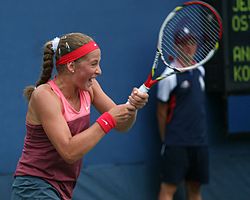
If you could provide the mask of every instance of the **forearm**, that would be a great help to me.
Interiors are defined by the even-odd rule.
[[[158,124],[160,136],[161,141],[163,142],[164,141],[165,133],[165,120],[160,119],[159,121],[158,119]]]
[[[96,122],[90,127],[84,131],[70,138],[67,144],[64,146],[63,151],[63,159],[68,163],[73,163],[80,159],[92,149],[106,134],[105,133],[98,123]]]
[[[80,159],[94,147],[106,134],[105,133],[101,126],[96,122],[91,127],[84,131],[76,135],[69,139],[68,143],[64,146],[63,151],[63,157],[65,161],[69,163],[73,163],[78,160]],[[128,119],[122,123],[118,123],[115,129],[121,132],[124,132],[129,130],[133,125],[136,119],[137,111],[135,111],[133,115]]]
[[[127,132],[134,124],[136,120],[137,115],[137,111],[135,111],[133,115],[128,119],[122,123],[118,123],[115,129],[120,132]]]
[[[165,134],[166,124],[166,120],[168,108],[167,104],[159,102],[157,105],[157,111],[158,127],[160,136],[162,143],[164,140],[164,139],[166,132]]]

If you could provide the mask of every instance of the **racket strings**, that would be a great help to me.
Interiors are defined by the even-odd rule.
[[[217,34],[210,34],[208,35],[212,42],[213,41],[218,41],[218,37],[215,36],[218,36],[219,29],[219,25],[217,20],[215,20],[215,19],[208,10],[196,5],[197,6],[189,6],[188,9],[185,10],[186,13],[182,12],[178,15],[175,16],[179,17],[179,21],[181,17],[183,20],[183,18],[192,16],[192,21],[189,22],[192,23],[196,26],[199,26],[198,27],[198,28],[196,27],[196,30],[203,30],[203,32],[208,32],[215,33]],[[187,15],[184,14],[188,13],[187,14]],[[200,8],[197,8],[198,7]]]
[[[193,22],[197,27],[198,25],[197,30],[202,30],[203,32],[203,37],[197,37],[197,43],[202,44],[202,52],[200,48],[199,51],[200,52],[195,55],[198,59],[198,61],[203,59],[214,47],[216,43],[218,40],[218,33],[219,29],[215,27],[219,27],[218,22],[212,17],[211,16],[211,20],[213,20],[213,23],[207,23],[206,18],[207,20],[210,15],[210,13],[206,10],[203,9],[202,11],[194,8],[195,7],[191,6],[189,11],[187,8],[187,11],[191,17],[192,14],[194,16],[193,21]],[[215,33],[217,34],[210,34],[204,35],[205,33],[209,33],[207,32]],[[205,42],[207,41],[211,41],[209,43]],[[198,16],[200,16],[200,22]],[[204,20],[201,19],[206,19]]]
[[[207,43],[204,43],[204,50],[208,52],[214,47],[214,44],[212,46],[212,47],[207,45]],[[201,26],[201,25],[198,24],[203,23],[205,22],[201,21],[200,23],[197,19],[198,18],[194,18],[195,21],[194,21],[196,25]],[[210,36],[215,36],[211,34],[209,35],[208,35],[210,40],[212,41],[216,41],[215,39]],[[206,30],[204,31],[208,31],[207,25],[202,24],[202,25],[202,27]],[[178,18],[184,19],[183,18],[182,14],[181,12],[178,16]],[[171,28],[172,32],[174,29],[173,25]],[[196,42],[200,43],[203,41],[198,41]],[[192,42],[195,43],[194,39]],[[214,43],[215,43],[216,42],[213,42],[210,44]],[[173,50],[170,51],[173,53]],[[200,13],[204,15],[206,14]],[[177,19],[177,21],[179,20],[181,19]],[[201,29],[200,27],[197,29]],[[183,59],[187,59],[185,58],[183,57]],[[164,40],[166,41],[165,37]],[[191,15],[193,13],[192,11]],[[201,52],[200,52],[201,54],[203,53]],[[206,55],[206,53],[203,54]],[[195,10],[194,8],[193,10]],[[197,39],[199,39],[198,37]],[[204,57],[203,55],[202,57]],[[190,14],[190,11],[189,12]],[[168,43],[169,45],[169,42]]]
[[[213,12],[212,12],[207,8],[203,6],[197,5],[191,6],[186,6],[176,12],[175,14],[166,25],[163,31],[161,47],[163,56],[165,60],[171,57],[179,58],[189,65],[191,60],[197,63],[206,58],[210,51],[214,50],[219,39],[220,26]],[[185,44],[194,44],[197,43],[197,49],[195,55],[189,54],[184,52],[181,46]],[[190,33],[194,37],[187,37]]]
[[[209,11],[210,10],[205,9],[201,10],[204,12],[197,13],[198,11],[198,10],[191,7],[190,10],[191,8],[194,14],[195,12],[197,17],[199,13],[201,15],[201,19],[205,19],[206,20],[201,20],[201,25],[199,25],[199,22],[197,18],[194,18],[195,21],[198,26],[201,26],[197,29],[202,29],[203,27],[203,32],[206,33],[215,33],[213,34],[207,34],[206,36],[211,42],[207,44],[208,43],[204,43],[206,48],[207,47],[209,48],[207,49],[213,48],[216,43],[219,39],[219,30],[220,30],[218,21],[213,17]],[[205,39],[204,36],[203,39]],[[212,46],[207,46],[210,45]]]
[[[208,45],[213,43],[215,42],[207,43],[203,41],[202,41],[198,39],[202,37],[197,37],[196,40],[198,41],[196,41],[193,39],[192,43],[198,42],[197,43],[203,44],[203,50],[205,51],[199,51],[200,55],[198,54],[196,54],[196,58],[197,56],[199,61],[200,60],[212,49],[210,48],[214,48],[214,44],[212,45]],[[202,26],[203,30],[208,31],[208,29],[206,23],[205,25],[203,21],[199,22],[195,16],[194,19],[194,24],[195,24],[200,27],[197,28],[200,29],[202,28],[199,26]],[[214,40],[211,36],[211,35],[214,36],[211,34],[207,36],[209,38],[205,40],[215,41]],[[183,57],[182,55],[182,59],[191,59],[188,57]],[[183,16],[179,15],[177,16],[182,16],[179,18],[183,18]],[[177,51],[181,51],[178,49],[177,47]],[[210,26],[209,28],[211,28]]]
[[[211,10],[205,9],[203,8],[201,13],[200,10],[202,9],[195,9],[194,7],[190,7],[190,10],[192,11],[186,10],[191,14],[189,15],[193,15],[194,12],[196,14],[193,16],[197,16],[201,15],[201,19],[205,19],[206,20],[201,20],[202,26],[203,24],[202,28],[203,28],[205,32],[210,32],[210,31],[214,33],[218,33],[219,31],[219,24],[217,20],[212,16],[211,12],[208,12]],[[211,34],[209,36],[211,40],[218,41],[218,34]],[[194,20],[196,23],[196,25],[200,25],[199,24],[198,18],[194,18]]]

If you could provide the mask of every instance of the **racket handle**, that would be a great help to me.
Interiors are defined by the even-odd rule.
[[[143,83],[139,88],[139,90],[138,88],[139,92],[144,93],[148,93],[148,92],[150,88],[146,87]],[[125,103],[128,104],[129,104],[129,100]]]
[[[139,88],[138,90],[141,92],[145,93],[149,93],[148,92],[150,88],[146,87],[143,83]]]

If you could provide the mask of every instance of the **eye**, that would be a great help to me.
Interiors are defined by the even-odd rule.
[[[93,67],[94,66],[98,64],[98,62],[92,62]]]
[[[94,67],[98,66],[99,64],[99,62],[97,61],[93,61],[95,62],[91,62],[91,66]]]

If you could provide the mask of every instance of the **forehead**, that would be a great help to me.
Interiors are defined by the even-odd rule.
[[[100,59],[101,55],[101,50],[99,49],[95,49],[95,50],[89,53],[85,56],[84,55],[84,59],[88,61],[91,60]]]

